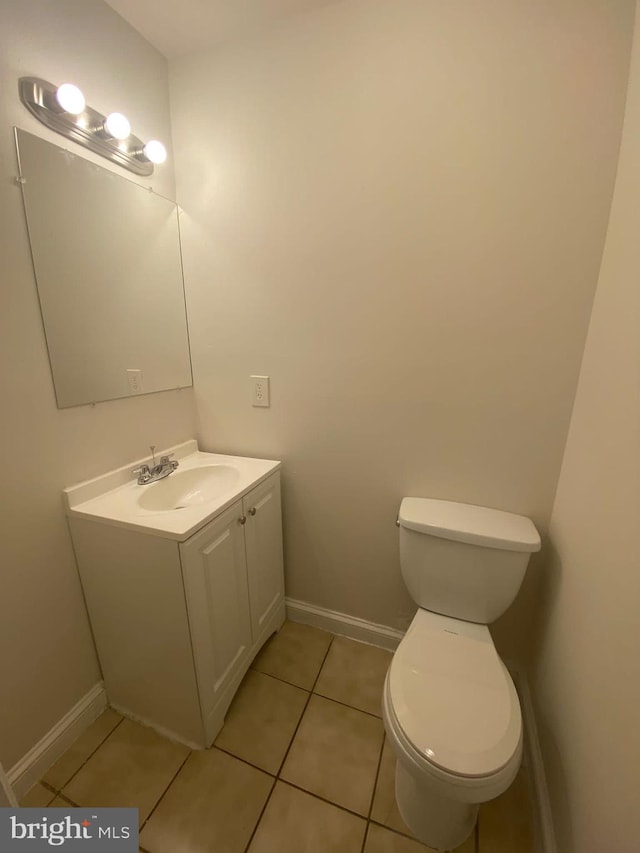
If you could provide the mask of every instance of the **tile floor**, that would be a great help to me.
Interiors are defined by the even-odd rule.
[[[394,755],[385,741],[379,701],[391,653],[288,621],[279,633],[268,641],[245,677],[213,748],[195,752],[107,709],[24,798],[22,806],[134,806],[140,808],[140,849],[153,853],[428,853],[429,848],[412,839],[398,812],[394,798]],[[475,833],[456,853],[534,853],[526,777],[522,772],[510,790],[497,800],[482,807]]]

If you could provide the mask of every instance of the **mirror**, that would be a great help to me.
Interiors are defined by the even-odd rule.
[[[192,385],[179,233],[177,205],[150,190],[29,133],[16,128],[16,140],[29,239],[58,408],[62,408]]]

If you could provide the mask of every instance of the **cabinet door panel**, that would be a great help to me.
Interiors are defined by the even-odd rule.
[[[180,546],[182,565],[199,690],[204,713],[209,712],[236,672],[241,659],[249,653],[251,642],[246,565],[243,528],[239,521],[242,514],[242,505],[239,501],[191,539]]]
[[[245,528],[247,563],[252,628],[254,641],[257,640],[265,625],[276,608],[284,601],[284,590],[282,536],[281,502],[279,477],[276,473],[245,496],[243,504],[247,522]]]

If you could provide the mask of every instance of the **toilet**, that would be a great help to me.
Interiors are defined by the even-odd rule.
[[[509,673],[497,653],[487,626],[511,605],[521,585],[531,553],[540,550],[540,536],[529,518],[493,509],[434,499],[407,497],[402,500],[398,518],[402,577],[419,609],[391,661],[383,692],[383,718],[387,736],[397,759],[395,789],[400,814],[415,837],[435,850],[452,850],[464,842],[474,828],[480,804],[501,795],[514,780],[521,762],[523,746],[522,718],[518,696]]]

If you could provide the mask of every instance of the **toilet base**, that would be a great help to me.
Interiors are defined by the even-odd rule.
[[[477,804],[454,801],[450,799],[441,797],[431,790],[427,792],[424,786],[418,783],[399,760],[396,765],[395,789],[397,805],[404,822],[418,840],[436,850],[448,851],[457,848],[469,837],[473,830],[477,819],[479,808]]]

